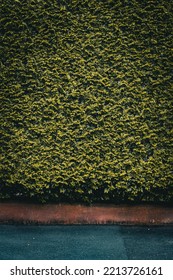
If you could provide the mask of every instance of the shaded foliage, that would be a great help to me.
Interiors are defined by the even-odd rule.
[[[172,139],[173,139],[171,58],[172,36],[172,4],[169,0],[130,1],[126,0],[106,1],[88,0],[84,1],[30,0],[1,0],[0,6],[1,60],[1,86],[0,101],[1,105],[0,146],[1,151],[0,168],[0,198],[22,197],[35,198],[42,201],[54,200],[61,201],[65,200],[90,202],[95,201],[105,201],[120,202],[129,200],[142,201],[173,201]]]

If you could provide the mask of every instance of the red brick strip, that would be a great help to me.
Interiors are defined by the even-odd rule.
[[[3,224],[11,223],[34,224],[119,224],[142,225],[160,225],[173,224],[173,207],[165,207],[157,205],[98,205],[88,206],[80,205],[58,204],[45,204],[45,205],[25,203],[18,203],[14,202],[12,203],[0,203],[0,223]]]

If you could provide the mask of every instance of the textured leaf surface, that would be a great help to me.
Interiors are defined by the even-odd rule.
[[[173,15],[171,1],[165,0],[133,1],[123,0],[93,1],[21,0],[1,0],[0,6],[1,58],[1,69],[0,73],[1,85],[0,101],[1,105],[0,144],[1,153],[0,166],[1,198],[17,196],[34,197],[42,201],[52,200],[62,200],[91,202],[96,201],[125,201],[129,200],[142,201],[173,201],[173,161],[172,142],[173,136],[172,99],[172,37]]]

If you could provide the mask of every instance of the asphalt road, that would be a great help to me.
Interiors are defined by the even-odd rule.
[[[72,225],[42,226],[4,225],[0,225],[0,260],[129,260],[173,260],[173,226],[155,227],[142,227],[110,225]]]

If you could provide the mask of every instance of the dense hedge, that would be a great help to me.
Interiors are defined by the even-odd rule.
[[[173,160],[172,141],[173,137],[171,61],[173,15],[171,0],[70,0],[0,0],[0,29],[2,42],[0,51],[1,63],[0,77],[1,81],[0,102],[1,106],[0,141],[1,156],[0,163],[0,198],[20,197],[32,198],[44,200],[96,202],[105,201],[117,202],[130,201],[173,201]]]

